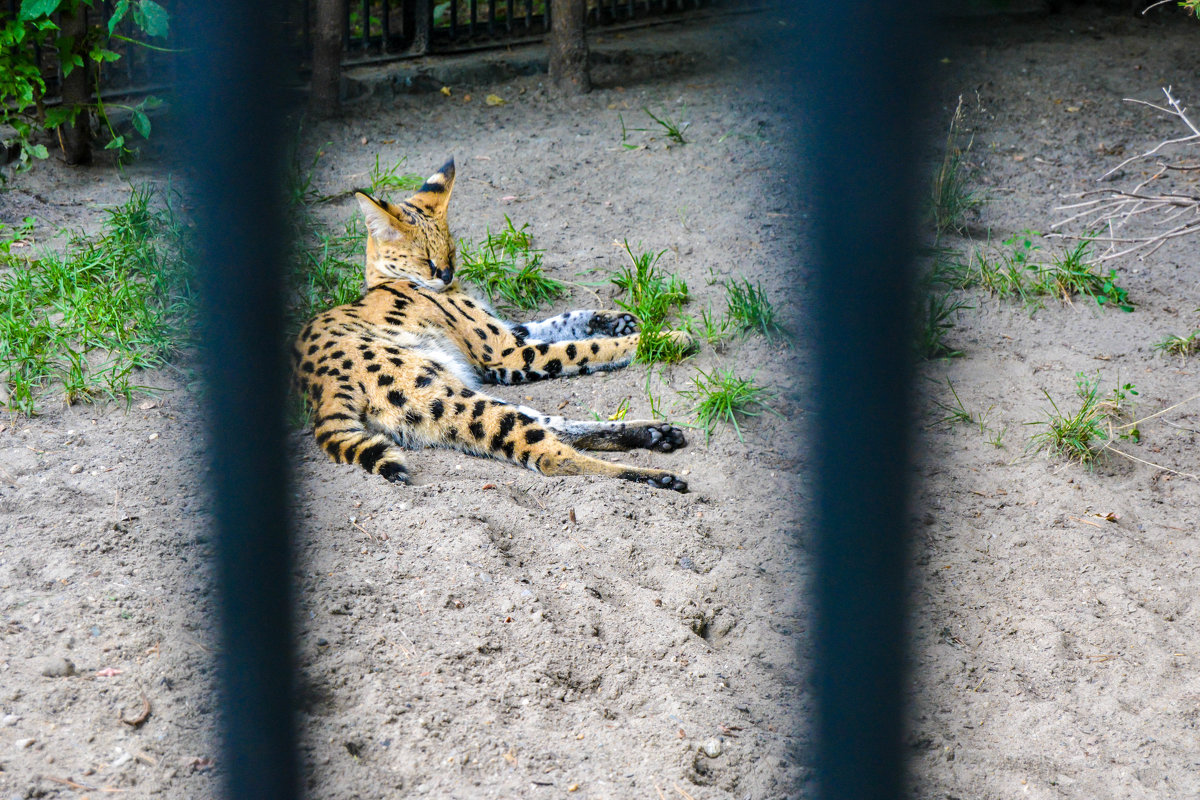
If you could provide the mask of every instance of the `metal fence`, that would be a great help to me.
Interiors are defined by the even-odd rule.
[[[344,0],[343,66],[348,66],[535,42],[547,35],[550,23],[549,0]],[[99,90],[106,96],[137,95],[159,91],[174,83],[176,55],[168,49],[181,46],[173,40],[147,47],[138,43],[142,37],[128,17],[120,22],[106,47],[121,57],[103,65],[99,77]],[[588,0],[586,22],[590,28],[633,27],[712,13],[740,11],[760,7],[760,0]],[[310,53],[315,0],[293,0],[288,6],[284,43],[302,71]],[[47,88],[42,102],[56,104],[61,90],[62,72],[56,48],[35,46],[35,56]],[[113,11],[113,0],[103,0],[94,8],[80,7],[88,25],[106,28]],[[19,13],[22,0],[9,0],[0,7],[0,22]],[[158,0],[172,15],[184,5],[176,0]]]
[[[492,47],[537,40],[549,32],[550,10],[547,0],[346,0],[345,17],[344,64],[351,64]],[[739,8],[748,5],[744,0],[588,0],[586,22],[589,27],[644,24],[672,18],[681,18],[710,9]],[[308,42],[312,3],[303,6],[304,39]]]

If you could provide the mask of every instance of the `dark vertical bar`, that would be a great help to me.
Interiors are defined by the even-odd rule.
[[[368,53],[370,48],[370,17],[369,0],[361,0],[361,38],[360,47],[363,54]]]
[[[912,453],[910,438],[913,375],[910,301],[913,295],[918,154],[916,124],[925,103],[921,80],[934,52],[928,25],[917,8],[880,0],[856,4],[822,3],[807,5],[804,45],[791,44],[800,66],[787,80],[803,97],[805,177],[815,202],[814,225],[817,295],[823,300],[815,310],[817,360],[814,443],[816,544],[813,586],[815,609],[816,760],[818,796],[825,799],[888,800],[906,797],[902,740],[907,652],[906,588]]]
[[[390,20],[391,0],[384,0],[382,4],[381,31],[381,43],[380,52],[385,54],[391,51],[390,43]]]
[[[526,34],[530,33],[532,29],[533,14],[532,10],[533,4],[533,0],[524,0],[525,8],[525,30]]]
[[[343,53],[347,54],[350,52],[351,38],[351,27],[350,22],[351,18],[350,11],[350,6],[348,0],[343,0],[343,12],[345,20],[343,28]]]
[[[496,0],[488,0],[488,14],[487,29],[489,36],[494,36],[495,32],[495,18]]]
[[[459,0],[450,0],[450,10],[449,31],[451,42],[455,41],[457,37],[458,17],[458,10]]]
[[[302,14],[303,36],[302,43],[302,52],[307,53],[311,51],[312,44],[311,27],[311,4],[312,0],[305,0],[302,4],[303,11]]]
[[[477,16],[477,0],[469,0],[469,17],[468,36],[472,38],[476,35]]]
[[[507,0],[506,7],[506,12],[505,29],[507,33],[511,34],[514,28],[513,19],[515,12],[515,5],[514,0]]]
[[[433,15],[433,5],[432,0],[411,0],[413,4],[412,12],[415,25],[409,52],[418,55],[422,55],[430,52],[432,43]]]
[[[286,151],[283,131],[286,63],[281,39],[285,0],[212,0],[178,5],[181,49],[179,151],[190,155],[198,238],[197,269],[201,300],[202,358],[206,387],[208,481],[216,540],[216,574],[221,640],[219,674],[222,743],[219,758],[225,784],[223,797],[235,800],[289,800],[299,795],[294,710],[287,449],[282,414],[286,397],[283,332],[282,254],[286,253],[281,154]]]

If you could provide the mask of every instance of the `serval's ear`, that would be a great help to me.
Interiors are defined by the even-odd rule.
[[[387,211],[384,205],[362,192],[356,192],[355,197],[363,211],[367,227],[371,237],[381,241],[398,239],[403,237],[406,227],[401,221]]]
[[[432,216],[444,219],[447,209],[454,182],[455,172],[455,165],[452,157],[438,171],[427,179],[415,195],[410,198],[408,202],[424,210]]]

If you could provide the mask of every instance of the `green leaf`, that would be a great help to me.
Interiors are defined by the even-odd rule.
[[[48,152],[46,146],[39,144],[28,147],[28,152],[34,157],[40,159],[44,159],[48,158]]]
[[[98,63],[109,62],[114,62],[120,59],[120,54],[102,47],[96,46],[89,52],[89,56]]]
[[[64,105],[48,109],[45,116],[45,127],[48,129],[56,128],[69,122],[73,122],[81,109],[78,105],[72,105],[68,106]]]
[[[109,143],[105,145],[104,149],[107,150],[122,148],[124,145],[124,136],[115,136]]]
[[[114,7],[108,23],[108,28],[110,37],[114,32],[116,27],[129,11],[130,0],[119,0]]]
[[[22,3],[18,18],[21,20],[30,20],[39,17],[44,17],[49,15],[58,9],[63,0],[22,0]]]
[[[163,7],[153,0],[141,0],[133,11],[133,17],[136,24],[148,35],[154,37],[166,37],[169,29],[169,14]]]
[[[139,134],[144,138],[149,138],[151,129],[151,124],[146,114],[134,108],[132,119],[132,124]]]

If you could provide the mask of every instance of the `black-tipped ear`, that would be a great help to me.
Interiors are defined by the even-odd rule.
[[[400,222],[386,210],[382,204],[363,192],[359,191],[354,194],[363,212],[370,235],[378,240],[396,239],[401,236]]]
[[[455,172],[455,165],[452,157],[433,175],[428,178],[409,202],[420,207],[437,216],[445,215],[454,182]]]

